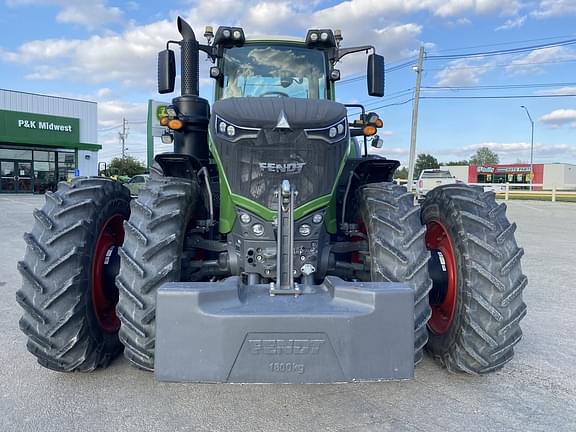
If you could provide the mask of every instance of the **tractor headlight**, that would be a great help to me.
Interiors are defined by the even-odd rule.
[[[306,237],[310,235],[312,231],[312,229],[310,225],[308,224],[302,224],[299,228],[299,234],[304,237]]]
[[[214,45],[219,45],[225,48],[239,47],[243,45],[245,41],[245,37],[243,29],[239,27],[219,27],[216,32],[214,39]]]
[[[252,226],[252,230],[254,234],[255,235],[259,237],[263,235],[264,233],[264,227],[262,224],[258,223],[257,223],[253,225]]]
[[[348,129],[347,119],[343,118],[342,120],[337,123],[330,126],[324,128],[312,129],[305,129],[306,136],[310,139],[321,139],[330,143],[334,143],[339,141],[346,137]]]
[[[174,118],[172,117],[177,117],[177,112],[174,106],[170,106],[166,107],[166,113],[168,116],[169,117]]]
[[[311,30],[308,30],[305,41],[307,48],[334,48],[337,46],[335,36],[332,30],[328,29],[315,29]]]
[[[252,138],[252,139],[256,138],[261,129],[257,128],[251,128],[241,127],[233,124],[216,116],[214,127],[216,134],[220,137],[233,142],[243,139]]]

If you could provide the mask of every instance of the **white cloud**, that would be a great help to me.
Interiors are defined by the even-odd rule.
[[[425,4],[435,4],[435,14],[444,17],[459,15],[473,13],[481,15],[484,14],[497,13],[501,15],[513,15],[517,13],[521,7],[521,3],[516,0],[449,0],[445,1],[434,1],[422,2]]]
[[[559,96],[566,95],[576,95],[576,87],[567,86],[556,89],[546,90],[541,90],[536,92],[537,95],[561,95]]]
[[[56,18],[58,22],[77,24],[85,26],[92,29],[107,23],[119,21],[122,16],[122,11],[116,7],[108,7],[104,4],[99,2],[90,2],[85,3],[81,2],[73,5],[66,4],[61,12],[59,12]]]
[[[122,17],[122,10],[117,7],[108,6],[106,0],[79,1],[59,0],[8,0],[7,5],[13,8],[31,6],[56,6],[61,8],[60,12],[56,15],[56,20],[62,23],[77,24],[85,27],[91,30],[105,24],[119,21]]]
[[[156,77],[156,53],[163,48],[167,39],[179,39],[174,19],[164,19],[145,25],[130,24],[121,32],[116,33],[108,31],[83,40],[55,39],[31,41],[10,52],[2,51],[0,54],[6,61],[29,64],[31,69],[26,75],[27,79],[42,80],[68,79],[98,84],[116,81],[127,87],[154,88]],[[218,25],[224,18],[221,12],[226,9],[229,18],[225,24],[241,24],[249,34],[263,34],[289,32],[304,37],[306,29],[313,26],[339,28],[343,31],[346,46],[370,43],[376,46],[378,52],[385,55],[388,61],[393,61],[413,55],[420,43],[418,38],[423,28],[414,23],[398,24],[388,22],[371,10],[364,8],[354,17],[339,14],[331,15],[326,13],[330,8],[311,13],[310,5],[304,2],[268,2],[254,1],[248,4],[232,0],[220,0],[218,8],[214,8],[212,3],[205,1],[200,3],[185,15],[200,39],[204,24]],[[365,71],[365,56],[358,54],[346,58],[342,66],[342,76]],[[12,0],[20,2],[37,2],[43,0]],[[355,5],[365,0],[353,0]],[[337,6],[347,5],[348,1]]]
[[[79,40],[61,39],[46,39],[27,42],[23,44],[14,52],[0,50],[0,53],[4,59],[11,62],[24,64],[29,63],[35,63],[52,60],[65,57],[72,57],[76,48],[83,43]]]
[[[322,2],[255,0],[240,2],[233,0],[220,0],[217,7],[210,1],[204,0],[196,3],[183,15],[187,18],[201,40],[203,25],[241,24],[249,34],[289,33],[303,36],[308,27],[339,28],[343,31],[345,46],[374,44],[378,52],[385,55],[387,62],[394,62],[413,56],[421,42],[422,26],[412,22],[402,22],[402,17],[418,11],[468,22],[468,18],[458,16],[464,14],[510,14],[518,9],[518,1],[486,0],[393,0],[388,1],[356,0],[343,1],[336,5],[313,11]],[[179,39],[174,20],[176,12],[170,11],[171,18],[158,20],[145,25],[130,23],[120,32],[105,31],[84,40],[54,39],[30,41],[11,51],[0,51],[0,58],[10,62],[28,64],[30,69],[24,75],[30,80],[74,80],[93,84],[110,86],[115,82],[125,87],[154,90],[156,78],[156,53],[163,48],[167,39]],[[54,5],[60,7],[59,20],[87,25],[119,19],[123,11],[109,5],[106,0],[95,0],[90,3],[65,0],[8,0],[12,7],[31,5]],[[439,74],[438,79],[444,84],[474,84],[492,67],[488,65],[466,69],[466,63],[455,63]],[[345,58],[340,68],[344,77],[365,71],[365,56],[357,54]],[[131,9],[135,5],[124,4]]]
[[[564,16],[572,14],[576,14],[576,0],[541,0],[537,10],[531,11],[531,15],[537,18],[548,18]]]
[[[490,63],[481,63],[485,61],[481,58],[476,59],[460,59],[449,62],[448,66],[436,74],[435,78],[436,78],[439,86],[467,86],[476,85],[480,82],[480,78],[494,68],[494,65]]]
[[[557,109],[541,117],[540,120],[543,123],[548,125],[552,127],[560,127],[565,125],[570,124],[571,127],[576,128],[576,109]]]
[[[514,29],[515,28],[519,28],[523,26],[528,16],[524,15],[515,18],[507,19],[505,23],[495,29],[497,31]]]
[[[506,72],[517,73],[537,73],[543,71],[541,64],[552,63],[576,59],[576,53],[574,50],[561,46],[555,46],[531,51],[530,53],[522,57],[519,57],[512,61],[506,68]]]
[[[177,39],[177,29],[173,22],[163,20],[143,26],[129,26],[123,33],[104,36],[96,35],[84,40],[51,39],[27,42],[12,52],[0,52],[5,60],[16,63],[31,64],[31,72],[25,75],[27,79],[44,80],[65,79],[71,81],[89,82],[93,83],[118,82],[127,87],[154,88],[156,80],[156,55],[165,45],[166,39]]]

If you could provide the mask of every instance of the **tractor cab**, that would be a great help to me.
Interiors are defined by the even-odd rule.
[[[323,51],[308,49],[301,43],[288,44],[280,42],[274,42],[254,41],[239,47],[234,47],[225,50],[222,58],[218,59],[218,66],[213,67],[210,72],[211,76],[216,79],[215,92],[215,100],[237,97],[286,97],[322,100],[333,99],[333,83],[327,79],[329,64]]]

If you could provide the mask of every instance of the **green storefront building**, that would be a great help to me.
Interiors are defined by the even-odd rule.
[[[47,190],[54,190],[58,181],[65,180],[78,175],[97,175],[98,159],[98,151],[101,147],[97,143],[97,104],[92,102],[12,91],[0,89],[0,193],[43,193]]]

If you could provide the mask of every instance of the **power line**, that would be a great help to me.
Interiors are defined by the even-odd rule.
[[[422,86],[423,89],[446,90],[485,90],[512,89],[516,88],[520,89],[529,88],[560,87],[576,86],[576,82],[568,82],[564,83],[543,83],[521,84],[486,85],[466,86]]]
[[[415,65],[415,60],[410,60],[408,61],[385,69],[385,73],[389,73],[404,69]],[[366,79],[366,74],[362,74],[364,75],[359,75],[344,79],[337,82],[339,84],[346,84]]]
[[[548,40],[559,39],[565,39],[574,37],[573,33],[568,35],[563,35],[532,39],[528,39],[512,41],[487,44],[463,47],[436,50],[436,52],[450,52],[468,49],[484,48],[498,46],[510,45],[522,43],[536,42]]]
[[[537,62],[507,63],[492,64],[476,65],[471,65],[452,67],[452,66],[437,68],[426,68],[426,71],[439,71],[448,69],[452,71],[455,70],[480,69],[483,69],[489,67],[521,67],[535,65],[551,64],[568,63],[576,62],[576,58],[572,60],[562,60],[543,62]]]
[[[104,128],[98,129],[97,130],[98,132],[102,132],[111,130],[116,129],[122,127],[122,124],[120,124],[118,125],[112,126]]]
[[[370,107],[370,111],[374,111],[394,106],[399,106],[407,104],[413,101],[414,100],[413,96],[412,98],[405,100],[401,102],[393,103],[386,104],[378,106]],[[349,113],[349,116],[352,116],[360,114],[360,111],[356,111],[358,112],[353,112]],[[420,99],[424,98],[425,97],[421,96]]]
[[[388,94],[387,93],[385,97],[376,99],[375,98],[371,99],[362,100],[357,103],[367,106],[376,104],[380,104],[384,101],[388,101],[403,97],[413,92],[414,87],[402,90]]]
[[[576,94],[562,94],[560,95],[499,95],[477,96],[422,96],[421,99],[510,99],[533,98],[546,98],[569,97],[576,97]]]
[[[477,52],[473,52],[460,54],[446,55],[440,55],[426,56],[427,60],[445,60],[480,57],[486,57],[511,54],[524,53],[524,52],[540,50],[555,47],[569,46],[570,45],[576,44],[576,39],[569,39],[552,43],[542,44],[500,50]]]

